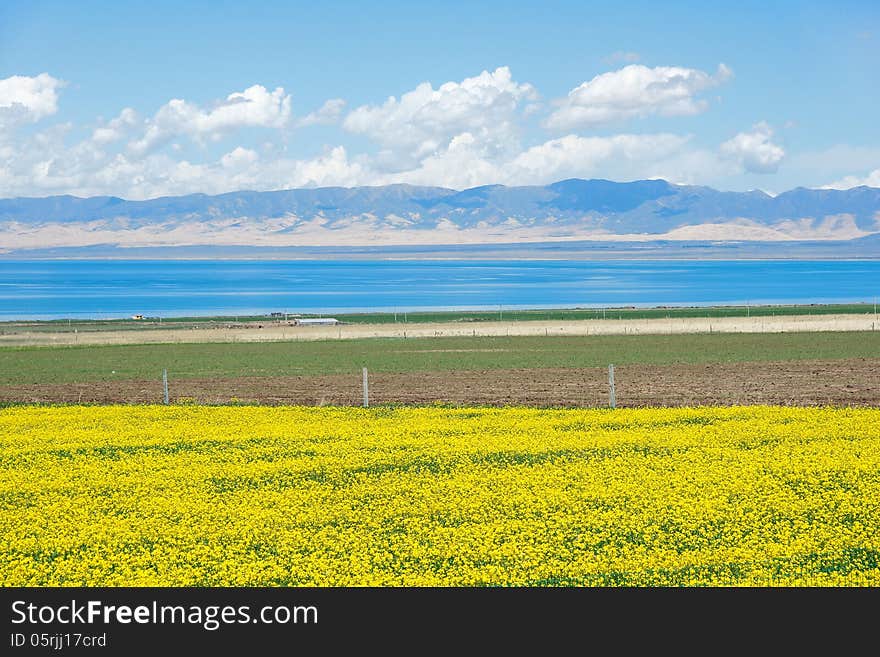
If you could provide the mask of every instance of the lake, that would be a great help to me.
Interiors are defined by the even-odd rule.
[[[286,261],[193,260],[185,261],[153,260],[0,260],[0,320],[127,317],[134,314],[163,317],[311,312],[330,313],[345,311],[514,308],[572,308],[576,307],[798,303],[869,302],[880,295],[880,260],[671,261],[461,260],[308,260]]]

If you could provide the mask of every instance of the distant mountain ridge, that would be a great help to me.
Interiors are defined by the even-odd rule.
[[[842,190],[798,188],[773,197],[762,192],[722,192],[708,187],[675,185],[662,180],[621,181],[568,179],[545,186],[490,185],[464,190],[398,184],[376,187],[333,187],[262,192],[240,191],[211,196],[200,194],[133,201],[108,196],[84,198],[70,196],[0,199],[0,248],[6,252],[42,248],[103,245],[134,246],[329,246],[350,245],[519,243],[576,240],[736,240],[759,241],[813,240],[849,240],[880,234],[880,189],[864,187]]]

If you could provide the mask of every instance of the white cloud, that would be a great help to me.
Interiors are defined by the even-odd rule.
[[[839,143],[816,150],[799,150],[786,153],[784,171],[780,171],[776,176],[785,178],[782,189],[798,186],[817,188],[832,186],[836,188],[858,186],[859,181],[867,181],[869,174],[880,166],[880,143],[874,144],[867,140],[857,145]]]
[[[627,179],[647,177],[659,177],[648,173],[651,166],[682,151],[690,139],[685,136],[662,133],[642,135],[623,134],[606,137],[583,137],[571,135],[549,141],[528,149],[513,159],[508,168],[510,178],[520,184],[528,184],[532,181],[547,183],[570,177],[607,177],[617,179]]]
[[[224,169],[235,170],[242,170],[254,164],[259,158],[256,151],[239,146],[232,151],[223,155],[220,159],[220,164]]]
[[[870,171],[865,177],[855,176],[848,176],[824,186],[821,188],[828,189],[839,189],[843,190],[861,186],[880,188],[880,168]]]
[[[472,135],[465,133],[454,138],[447,149],[423,159],[419,166],[407,171],[383,176],[380,183],[403,182],[427,185],[441,185],[459,189],[481,185],[498,183],[512,185],[545,184],[572,177],[604,177],[624,179],[667,177],[673,179],[681,177],[675,158],[684,155],[690,137],[664,133],[643,135],[627,134],[606,137],[584,137],[570,135],[534,146],[508,159],[494,160],[486,157]]]
[[[116,151],[90,137],[72,145],[65,144],[71,126],[61,125],[20,139],[13,148],[5,149],[0,142],[0,196],[40,196],[69,193],[84,196],[107,194],[139,199],[198,192],[213,194],[241,189],[268,190],[298,187],[376,185],[402,182],[460,189],[485,184],[544,184],[571,177],[599,177],[621,180],[658,177],[681,183],[707,182],[707,178],[722,177],[736,164],[721,160],[717,153],[692,148],[690,136],[671,134],[625,134],[600,137],[569,135],[495,157],[489,153],[479,138],[466,131],[451,138],[447,146],[424,157],[406,169],[389,171],[378,156],[360,155],[352,158],[343,146],[332,147],[312,158],[291,158],[282,147],[262,147],[259,152],[241,143],[213,160],[193,162],[173,151],[156,151],[137,158],[124,149]]]
[[[19,142],[19,147],[8,152],[0,146],[0,198],[19,196],[45,196],[59,194],[73,194],[78,196],[115,195],[131,199],[142,199],[193,193],[215,194],[244,189],[267,190],[334,185],[345,186],[375,183],[377,176],[366,164],[349,160],[346,150],[340,145],[312,158],[296,159],[274,152],[263,158],[254,149],[238,146],[215,160],[193,162],[165,152],[155,152],[142,157],[132,157],[126,152],[108,153],[89,138],[68,147],[63,142],[69,126],[60,126]]]
[[[345,119],[342,126],[350,132],[366,135],[385,148],[389,166],[411,166],[416,162],[448,148],[454,138],[466,133],[491,157],[517,147],[519,132],[517,111],[522,101],[531,101],[538,98],[533,86],[514,82],[509,68],[501,67],[490,73],[484,70],[480,75],[457,82],[448,82],[435,89],[427,81],[398,98],[391,96],[380,106],[367,105],[356,108]]]
[[[310,113],[296,122],[299,127],[305,127],[313,125],[331,125],[339,122],[346,103],[345,99],[329,99],[316,111]]]
[[[379,105],[357,107],[345,116],[345,100],[332,99],[304,117],[291,116],[291,97],[281,88],[270,91],[258,84],[230,95],[212,107],[178,99],[171,100],[146,119],[132,108],[125,108],[114,118],[94,124],[91,134],[75,142],[76,126],[60,122],[36,128],[26,124],[57,111],[60,82],[47,74],[30,79],[19,76],[1,81],[8,93],[0,98],[0,127],[6,110],[9,130],[0,130],[0,197],[69,194],[84,196],[111,194],[135,199],[199,192],[213,194],[242,189],[265,190],[332,185],[378,185],[400,182],[461,188],[498,183],[512,185],[545,184],[569,177],[623,179],[664,178],[672,182],[731,188],[746,174],[775,172],[785,158],[785,177],[810,179],[816,185],[835,179],[828,187],[880,186],[877,147],[837,147],[822,152],[787,155],[768,124],[761,122],[718,146],[701,146],[692,135],[665,133],[592,135],[564,134],[522,144],[530,115],[540,112],[559,122],[563,113],[580,126],[587,111],[590,121],[654,114],[693,113],[706,107],[697,94],[730,76],[723,64],[713,75],[692,69],[628,67],[581,85],[560,104],[544,108],[532,85],[516,81],[506,67],[434,88],[428,82]],[[352,152],[333,140],[318,154],[297,156],[288,151],[287,129],[341,122],[343,130],[367,136],[376,144],[376,152]],[[189,141],[202,145],[228,137],[222,147],[191,149]],[[586,89],[591,103],[582,104],[578,89]],[[261,135],[239,128],[265,127]],[[865,177],[846,174],[870,171]]]
[[[88,196],[110,194],[135,199],[196,192],[218,193],[240,189],[277,189],[303,186],[356,184],[367,180],[363,164],[350,162],[344,147],[331,148],[315,158],[293,159],[276,142],[264,148],[266,158],[262,159],[255,150],[242,144],[213,160],[191,162],[181,156],[182,148],[161,152],[156,148],[182,136],[199,141],[233,133],[236,128],[253,127],[283,129],[290,120],[290,97],[280,88],[271,93],[258,84],[242,92],[231,94],[216,107],[206,109],[182,100],[172,100],[147,120],[142,120],[132,108],[123,109],[118,116],[97,126],[88,137],[72,144],[67,143],[74,126],[62,122],[37,132],[22,130],[0,131],[0,197],[69,194]],[[325,103],[323,116],[341,108],[339,103]]]
[[[100,126],[93,131],[92,140],[97,144],[104,145],[118,141],[128,134],[138,123],[139,119],[137,113],[131,108],[124,108],[120,114],[105,125]]]
[[[750,131],[740,133],[719,146],[721,155],[736,162],[746,171],[753,173],[775,173],[785,156],[785,150],[780,146],[772,142],[774,133],[772,129],[767,123],[762,121],[754,125]]]
[[[135,156],[143,156],[177,136],[186,135],[197,141],[218,138],[235,129],[249,127],[283,128],[289,121],[291,113],[291,99],[280,86],[271,92],[261,85],[254,85],[241,92],[232,93],[221,103],[212,109],[205,110],[196,105],[181,99],[173,99],[159,109],[155,115],[147,121],[146,129],[142,137],[129,143],[129,152]]]
[[[689,137],[671,134],[621,135],[606,137],[583,137],[570,135],[501,157],[489,157],[480,141],[468,131],[455,136],[444,149],[428,155],[411,168],[395,172],[384,170],[375,157],[361,155],[352,159],[344,147],[336,145],[315,157],[298,159],[287,156],[282,150],[267,149],[260,153],[241,144],[214,160],[194,163],[168,151],[154,152],[142,157],[133,157],[124,150],[112,153],[90,138],[70,146],[64,144],[70,126],[58,126],[22,140],[17,148],[4,155],[0,149],[0,197],[70,193],[82,196],[109,194],[135,199],[199,192],[213,194],[242,189],[264,190],[335,185],[344,186],[389,184],[398,182],[463,188],[486,184],[542,184],[569,177],[605,177],[615,179],[655,177],[682,178],[679,162],[688,152]],[[702,162],[685,171],[697,169],[704,171],[708,168]]]
[[[431,154],[422,159],[416,166],[408,170],[379,176],[380,184],[405,183],[418,185],[439,186],[461,189],[481,185],[503,182],[501,170],[494,162],[486,158],[478,141],[471,133],[465,132],[453,138],[445,149]]]
[[[315,187],[336,185],[345,186],[352,186],[366,184],[372,179],[372,175],[367,168],[359,163],[349,161],[346,149],[340,145],[331,149],[322,156],[308,160],[303,160],[294,162],[287,187]]]
[[[33,77],[23,76],[13,76],[0,80],[0,127],[4,124],[19,121],[26,122],[32,122],[57,113],[58,90],[64,86],[64,82],[51,76],[46,72]]]
[[[566,130],[596,126],[633,118],[642,118],[650,115],[677,116],[699,114],[708,108],[707,101],[696,98],[697,94],[722,83],[732,76],[731,70],[721,63],[714,75],[699,70],[679,67],[659,67],[651,68],[641,65],[630,65],[619,70],[599,75],[570,91],[567,97],[557,102],[558,108],[545,120],[545,127],[556,130]]]

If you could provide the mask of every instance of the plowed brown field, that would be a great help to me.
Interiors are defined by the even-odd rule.
[[[618,407],[756,404],[880,406],[880,359],[848,359],[840,360],[683,365],[623,365],[616,368],[616,391]],[[413,404],[440,402],[459,404],[589,407],[608,405],[607,369],[602,368],[545,368],[533,369],[464,370],[435,372],[370,373],[370,404],[406,403]],[[358,405],[362,403],[361,378],[360,374],[289,377],[251,377],[171,380],[170,396],[171,402],[330,405]],[[0,386],[0,402],[99,403],[158,403],[163,398],[160,381],[126,381]]]

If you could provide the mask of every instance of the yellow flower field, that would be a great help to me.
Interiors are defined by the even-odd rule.
[[[759,407],[613,410],[547,410],[520,408],[359,408],[126,406],[122,407],[11,407],[0,412],[0,582],[4,585],[321,585],[880,585],[880,409],[822,409]]]

